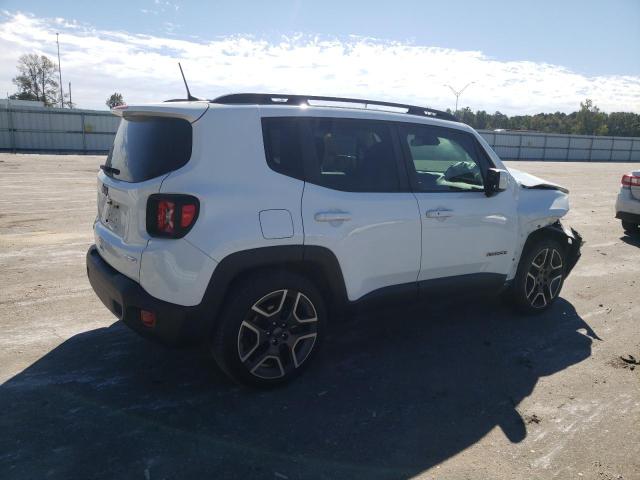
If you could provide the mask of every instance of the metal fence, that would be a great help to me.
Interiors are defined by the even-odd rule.
[[[120,119],[109,112],[86,110],[66,110],[54,108],[25,108],[8,106],[8,108],[0,108],[0,151],[27,152],[82,153],[106,153],[110,148]],[[602,161],[640,162],[640,138],[552,134],[525,132],[479,130],[481,134],[503,160]]]
[[[16,152],[89,153],[105,153],[110,149],[121,118],[113,115],[109,112],[103,112],[88,110],[66,110],[54,108],[31,108],[11,107],[0,109],[0,150]]]
[[[507,160],[535,160],[564,161],[631,162],[640,161],[640,137],[620,137],[573,135],[507,131],[503,132],[480,130],[479,132],[494,149],[501,158]]]

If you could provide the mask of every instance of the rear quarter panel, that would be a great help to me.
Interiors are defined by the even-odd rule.
[[[265,157],[260,112],[255,106],[227,106],[211,105],[206,114],[193,124],[194,138],[194,148],[191,162],[184,167],[170,174],[162,184],[161,193],[184,193],[196,196],[200,201],[200,213],[195,226],[184,239],[218,262],[233,252],[266,246],[303,244],[304,235],[301,214],[301,198],[305,182],[276,173],[268,167]],[[264,238],[260,223],[260,212],[267,210],[286,210],[290,212],[293,226],[292,235],[285,238]]]

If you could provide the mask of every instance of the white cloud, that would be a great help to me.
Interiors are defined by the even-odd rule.
[[[478,51],[464,51],[355,37],[336,39],[298,35],[271,42],[246,36],[234,36],[205,41],[188,40],[97,29],[68,19],[48,19],[20,13],[3,12],[0,16],[0,88],[10,93],[16,89],[11,83],[18,57],[24,53],[38,52],[56,58],[55,33],[60,31],[63,81],[72,81],[73,99],[78,106],[88,108],[104,108],[104,100],[114,91],[120,91],[129,103],[156,101],[185,96],[176,61],[181,60],[192,91],[196,96],[212,98],[220,94],[243,91],[265,91],[360,97],[420,104],[440,108],[453,107],[454,97],[445,84],[460,88],[469,81],[474,81],[461,98],[460,106],[514,114],[576,110],[581,100],[589,97],[604,111],[640,111],[640,76],[585,76],[556,65],[526,61],[497,61]]]

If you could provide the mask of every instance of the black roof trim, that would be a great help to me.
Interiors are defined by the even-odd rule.
[[[458,122],[459,120],[451,114],[438,110],[425,107],[381,101],[339,97],[303,95],[260,93],[239,93],[237,94],[230,94],[218,97],[210,101],[210,103],[227,104],[247,104],[270,105],[309,105],[309,101],[312,100],[345,103],[355,103],[369,105],[375,105],[407,109],[406,114],[408,114],[441,119]]]

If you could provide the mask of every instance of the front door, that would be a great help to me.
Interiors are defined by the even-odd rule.
[[[455,284],[459,279],[461,286],[478,283],[499,285],[504,282],[513,262],[517,231],[516,200],[512,189],[487,197],[484,192],[484,177],[490,161],[473,135],[462,130],[424,125],[407,124],[399,127],[400,142],[407,158],[409,173],[419,206],[422,229],[422,251],[419,281],[428,287],[434,281]]]

